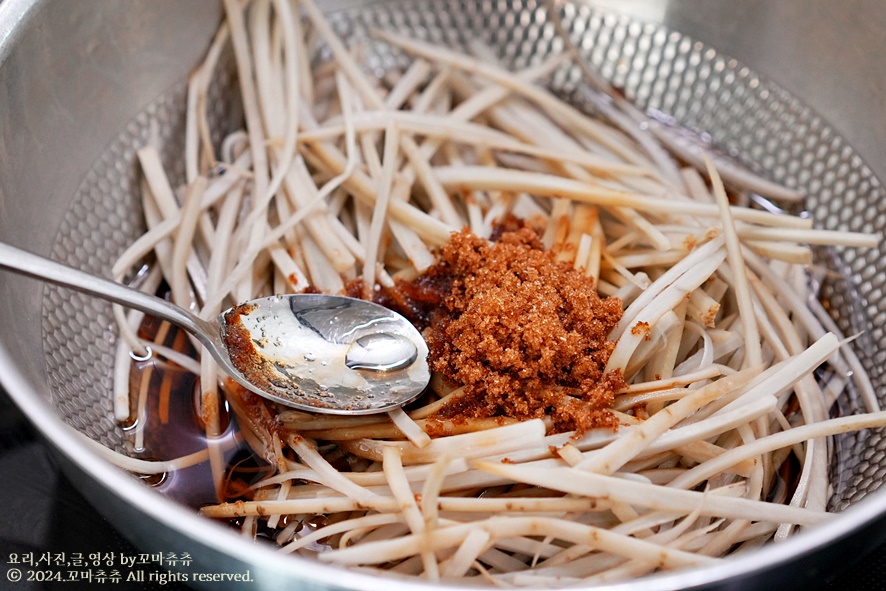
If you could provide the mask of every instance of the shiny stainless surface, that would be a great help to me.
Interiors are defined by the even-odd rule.
[[[402,316],[376,303],[349,297],[320,294],[288,294],[253,300],[219,316],[219,323],[224,326],[225,338],[232,361],[253,390],[287,406],[309,411],[340,415],[363,415],[389,411],[408,403],[422,392],[430,380],[427,358],[428,348],[418,330]],[[246,359],[238,361],[245,352]]]
[[[658,22],[714,47],[723,55],[735,58],[758,73],[774,81],[807,104],[837,129],[880,178],[886,178],[886,83],[886,40],[883,33],[886,22],[886,3],[876,0],[742,0],[735,2],[724,0],[590,0],[589,4]]]
[[[95,195],[89,205],[108,207],[102,196],[120,187],[101,188],[107,177],[91,178],[87,174],[114,141],[152,103],[182,80],[204,49],[221,13],[213,1],[45,2],[5,0],[0,5],[0,239],[55,258],[78,257],[89,271],[102,272],[110,255],[107,245],[136,230],[127,219],[108,226],[90,225],[89,210],[78,213],[86,235],[76,226],[62,226],[77,187],[88,186]],[[607,0],[606,5],[667,25],[736,59],[793,93],[838,130],[882,179],[886,174],[886,119],[883,100],[886,95],[886,42],[881,33],[886,22],[886,5],[876,0],[795,0],[730,2],[723,0]],[[0,378],[14,399],[57,448],[75,482],[129,536],[144,548],[167,550],[187,539],[187,549],[207,571],[221,563],[251,568],[256,580],[249,588],[375,589],[379,579],[353,571],[344,571],[295,557],[284,561],[272,550],[250,544],[215,523],[207,523],[96,458],[58,417],[63,416],[85,432],[114,446],[113,425],[101,420],[102,407],[51,406],[46,352],[51,346],[43,339],[43,289],[32,282],[4,280],[0,282]],[[841,517],[784,543],[704,569],[634,581],[608,588],[633,591],[690,588],[795,588],[821,576],[848,552],[859,552],[883,539],[886,496],[857,487],[858,494]],[[884,316],[882,309],[883,260],[874,256],[850,261],[872,302],[861,316],[881,336]],[[841,224],[860,223],[883,227],[884,202],[843,202],[844,194],[834,189],[818,204]],[[387,590],[413,589],[424,585],[386,578]],[[873,346],[867,359],[883,368],[886,352]],[[93,360],[102,361],[104,353],[74,339]],[[71,418],[84,414],[91,420],[80,424]],[[879,190],[879,181],[868,181],[868,189]]]
[[[238,371],[231,364],[229,354],[221,337],[221,328],[218,324],[201,319],[188,311],[165,300],[98,276],[56,262],[46,258],[4,243],[0,243],[0,268],[22,275],[78,291],[82,293],[131,308],[167,321],[187,331],[198,338],[228,374],[243,380]]]
[[[94,0],[72,3],[58,3],[4,0],[0,6],[0,106],[0,235],[3,241],[42,255],[49,254],[63,214],[69,207],[71,192],[108,143],[147,103],[185,77],[206,46],[193,40],[210,36],[218,21],[221,9],[213,2],[195,2],[189,5],[187,18],[175,18],[176,0],[138,3],[110,3]],[[0,322],[2,335],[15,335],[15,369],[48,400],[48,389],[40,333],[33,330],[41,315],[43,286],[30,281],[4,280],[0,282],[0,300],[14,304],[14,313],[4,313]],[[127,232],[130,222],[122,219],[112,231]],[[103,270],[97,258],[85,270],[99,273]]]
[[[259,323],[249,329],[249,342],[266,342],[256,347],[267,368],[254,376],[247,365],[240,368],[234,361],[236,354],[223,336],[232,332],[226,311],[210,322],[163,299],[0,242],[0,268],[70,289],[140,311],[173,324],[195,336],[216,361],[224,372],[251,391],[287,406],[318,412],[345,415],[385,412],[409,402],[423,390],[430,378],[426,360],[427,348],[417,330],[404,318],[379,305],[351,298],[316,294],[298,294],[253,300],[240,305],[244,312],[236,317],[239,325],[245,317],[260,319]],[[303,335],[279,330],[290,317],[308,336],[319,335],[312,343]],[[293,354],[290,349],[301,345],[315,347]],[[417,365],[419,346],[424,351]],[[404,351],[401,346],[404,340],[410,348]],[[380,345],[368,350],[368,343]]]

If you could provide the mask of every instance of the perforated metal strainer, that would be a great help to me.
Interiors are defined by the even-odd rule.
[[[886,226],[886,194],[870,169],[827,122],[786,91],[712,47],[657,24],[593,10],[584,4],[563,4],[563,23],[583,57],[638,105],[654,115],[664,114],[754,171],[809,195],[805,206],[820,226],[881,234]],[[377,588],[379,580],[355,572],[344,573],[295,557],[282,559],[202,520],[93,458],[73,435],[62,430],[53,417],[111,448],[125,451],[123,433],[112,416],[111,383],[115,339],[111,311],[107,304],[47,285],[36,298],[35,287],[16,278],[3,276],[2,368],[8,389],[66,457],[73,460],[69,468],[90,499],[139,544],[167,550],[175,543],[210,567],[236,560],[253,569],[262,586],[297,581],[305,588]],[[107,75],[123,77],[128,68],[138,68],[138,76],[150,76],[150,66],[164,72],[162,86],[135,81],[152,99],[113,114],[120,125],[105,128],[104,139],[91,133],[84,165],[59,176],[75,183],[53,185],[42,207],[29,206],[27,223],[39,228],[41,211],[50,211],[31,249],[49,251],[54,259],[105,275],[116,257],[142,230],[134,153],[150,141],[160,146],[173,183],[180,182],[186,81],[181,64],[171,67],[174,50],[156,65],[112,34],[119,70]],[[331,15],[338,34],[352,42],[366,44],[370,66],[381,73],[406,58],[367,38],[369,28],[389,28],[448,46],[461,46],[469,39],[482,39],[508,65],[520,69],[564,49],[542,2],[477,0],[445,1],[375,3]],[[860,334],[855,348],[878,393],[883,394],[886,308],[882,295],[886,272],[883,248],[860,251],[835,249],[818,252],[822,294],[843,334]],[[803,580],[776,574],[783,564],[810,564],[811,553],[852,532],[874,527],[886,504],[874,494],[860,509],[787,543],[757,552],[753,557],[730,559],[718,567],[623,584],[624,589],[672,589],[703,585],[729,588],[739,576],[745,585],[761,588]],[[83,36],[79,50],[87,57],[86,35],[114,20],[115,30],[146,50],[160,33],[135,22],[133,16],[97,5],[98,18],[82,8],[35,6],[8,0],[6,17],[18,10],[20,34],[0,47],[0,79],[17,85],[8,94],[7,109],[25,109],[26,80],[9,69],[24,61],[23,52],[55,28],[75,23],[69,34]],[[881,431],[842,436],[834,447],[832,510],[842,511],[872,495],[886,475],[886,439]],[[181,34],[171,41],[195,64],[219,15],[216,7],[207,3],[200,13],[171,2],[161,7],[169,13],[153,25],[159,30],[172,19],[193,25],[204,36]],[[578,67],[563,67],[551,80],[553,90],[581,108],[594,108]],[[238,105],[229,101],[234,78],[215,83],[212,122],[218,135],[237,122]],[[0,178],[0,212],[9,212],[28,184],[15,174]],[[10,172],[20,137],[6,133],[0,146],[0,172]],[[0,216],[0,238],[27,246],[30,238],[14,228],[18,218]],[[859,403],[850,397],[838,411],[851,413]],[[40,66],[51,68],[61,57],[52,52]],[[8,114],[0,119],[5,132],[17,125]],[[95,111],[97,107],[84,103],[71,112]],[[112,83],[102,100],[116,102]],[[145,2],[136,12],[154,13]],[[385,581],[392,588],[415,584]]]

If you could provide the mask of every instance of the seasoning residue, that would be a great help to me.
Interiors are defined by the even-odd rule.
[[[468,418],[510,417],[522,420],[550,416],[557,431],[575,430],[582,432],[595,427],[617,427],[617,421],[609,409],[615,392],[625,384],[620,373],[604,374],[604,368],[614,346],[606,337],[622,316],[622,302],[616,298],[599,298],[592,280],[545,251],[536,233],[526,227],[501,233],[493,243],[467,232],[455,233],[439,253],[438,261],[416,284],[444,288],[442,300],[431,315],[424,334],[429,346],[431,368],[456,385],[464,386],[464,393],[438,411],[436,418],[457,420]]]

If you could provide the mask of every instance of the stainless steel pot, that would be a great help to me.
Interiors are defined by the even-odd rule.
[[[0,5],[0,240],[104,273],[118,249],[137,232],[138,217],[129,200],[134,186],[129,165],[133,149],[152,124],[170,137],[176,130],[181,84],[206,47],[222,13],[213,0],[80,0],[76,2],[5,0]],[[886,61],[880,59],[886,44],[881,35],[886,5],[877,1],[782,0],[733,2],[700,0],[598,2],[640,20],[587,17],[600,43],[625,48],[631,39],[661,34],[665,46],[673,40],[676,53],[696,51],[723,71],[753,77],[767,91],[760,104],[773,110],[763,122],[778,141],[751,152],[752,165],[791,184],[819,187],[814,205],[817,217],[847,228],[884,231],[884,194],[874,173],[886,176]],[[188,572],[250,573],[252,589],[414,589],[422,584],[374,577],[276,553],[260,547],[174,503],[99,459],[86,447],[75,429],[113,447],[115,427],[96,392],[108,389],[107,357],[111,323],[107,307],[87,300],[66,300],[61,314],[47,314],[46,303],[68,297],[34,281],[0,274],[0,378],[4,387],[52,445],[69,476],[102,513],[138,546],[153,551],[190,553],[195,559]],[[837,562],[885,538],[886,494],[876,492],[883,458],[865,459],[849,446],[834,507],[850,505],[839,518],[785,542],[708,568],[613,585],[608,589],[663,590],[694,588],[795,588],[828,572]],[[712,113],[698,108],[700,98],[716,96],[715,74],[695,78],[703,89],[688,98],[667,91],[675,71],[639,64],[641,75],[619,67],[616,54],[590,52],[588,56],[646,106],[672,112],[684,123],[710,133],[725,149],[740,149],[749,130],[743,110]],[[869,328],[863,357],[878,384],[883,379],[886,260],[878,252],[835,259],[859,291],[835,289],[832,296],[848,306],[843,325]],[[539,50],[538,32],[503,30],[492,3],[428,3],[423,12],[453,15],[451,25],[514,48],[518,60]],[[822,184],[810,170],[792,168],[791,145],[799,121],[827,160],[835,154],[834,178]],[[365,9],[388,15],[408,10],[413,16],[423,11],[406,2],[393,10],[375,1]],[[855,444],[882,449],[883,439],[876,433]],[[538,10],[516,2],[512,10]],[[768,80],[779,80],[792,96]],[[667,34],[661,23],[681,33]],[[385,23],[408,26],[390,17]]]

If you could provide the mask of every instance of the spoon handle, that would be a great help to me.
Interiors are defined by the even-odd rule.
[[[186,310],[157,297],[147,294],[105,278],[99,277],[4,243],[0,242],[0,267],[22,275],[29,276],[141,311],[152,316],[165,320],[191,333],[212,349],[217,347],[215,340],[216,326],[200,318]]]

